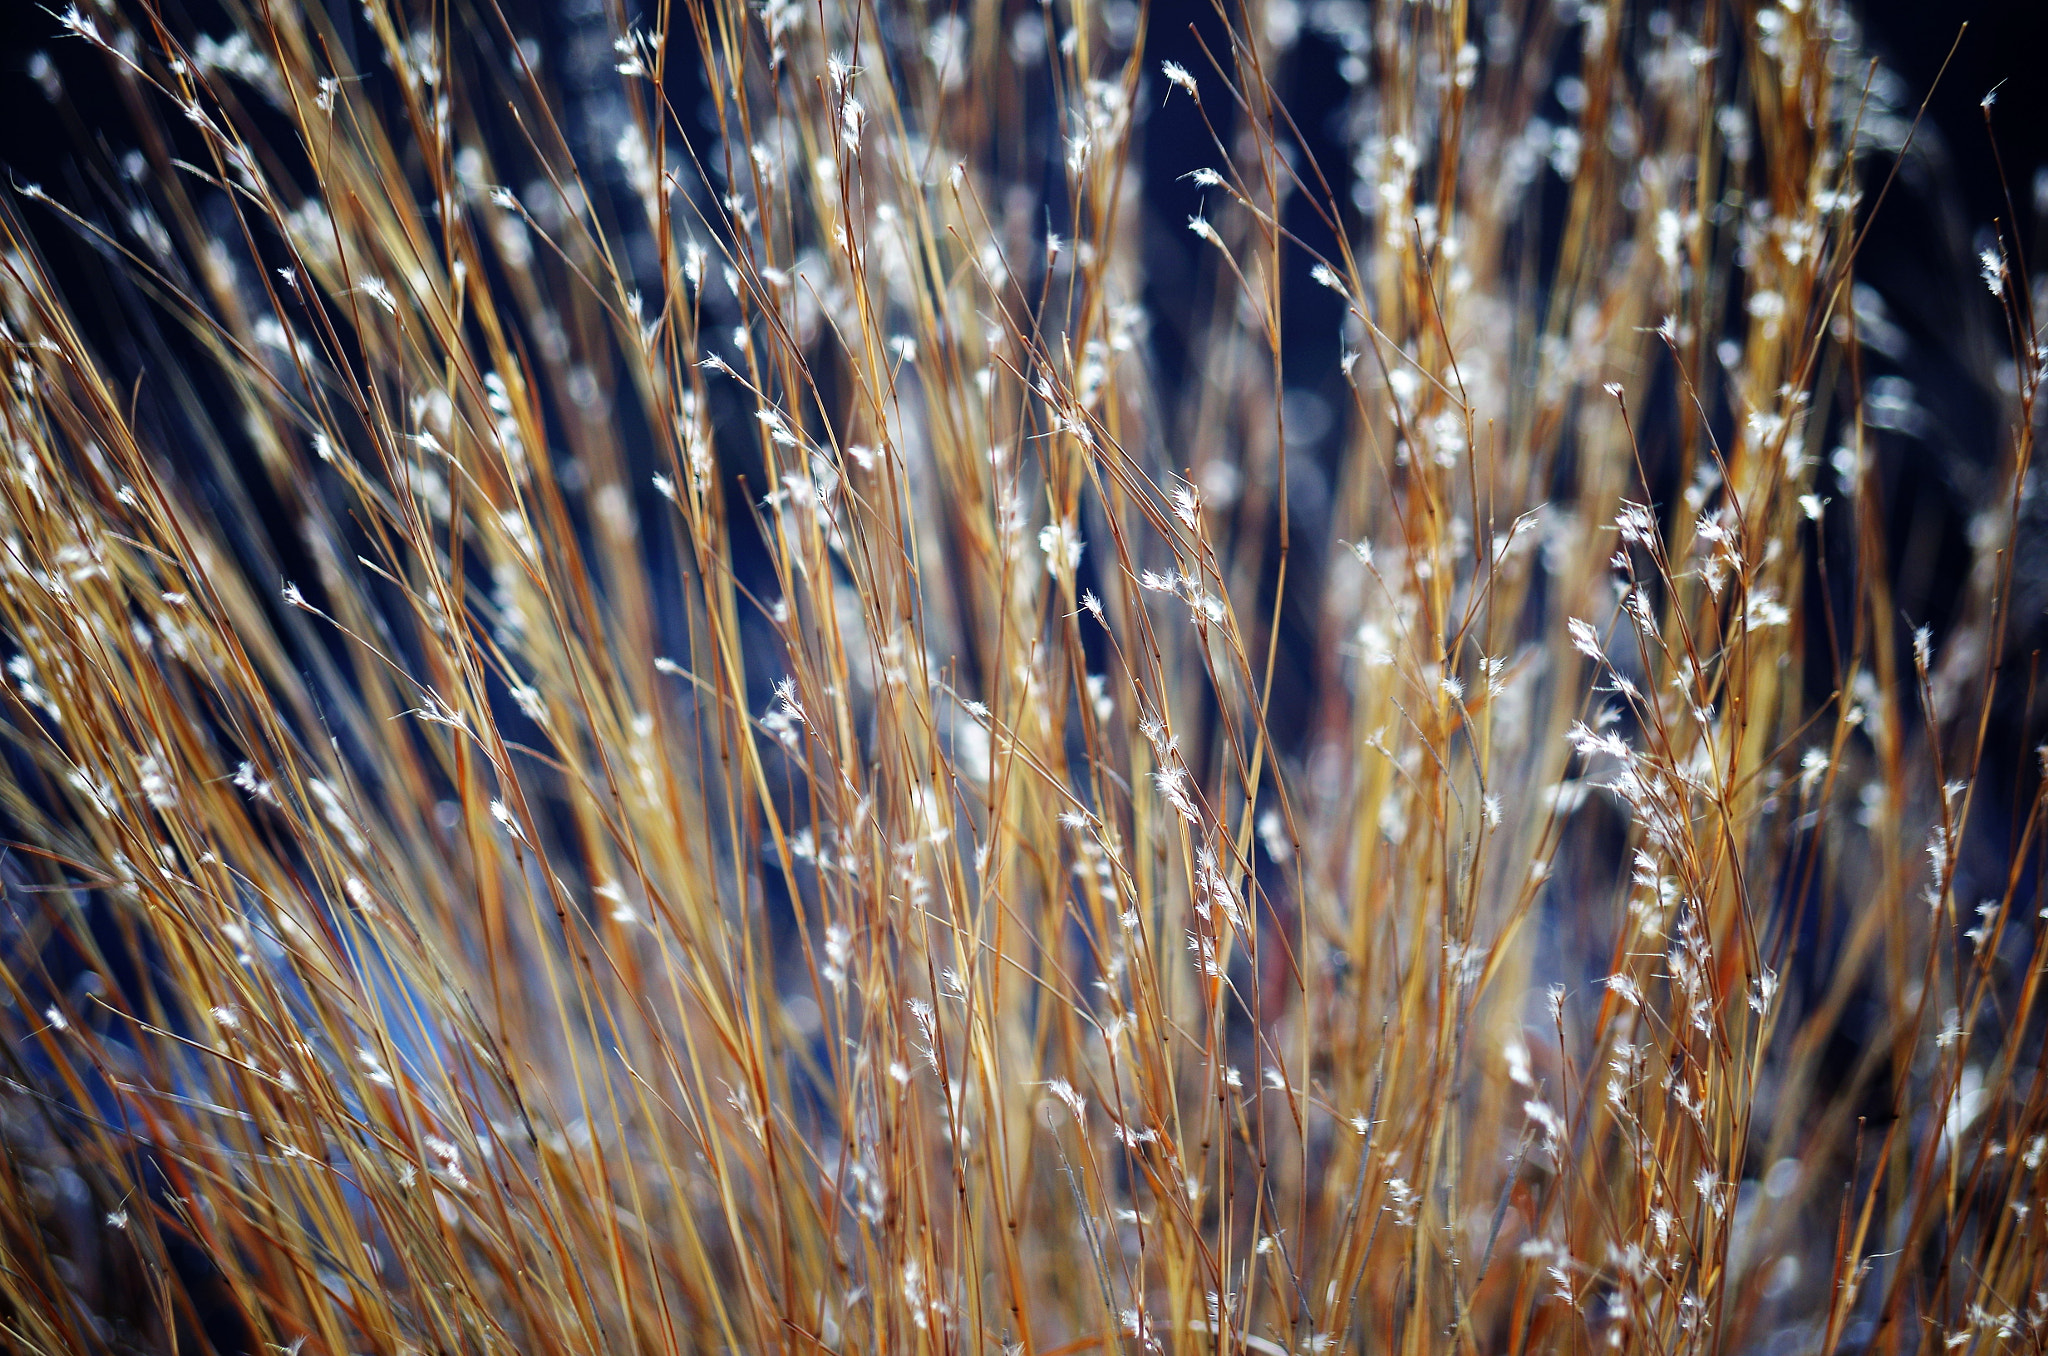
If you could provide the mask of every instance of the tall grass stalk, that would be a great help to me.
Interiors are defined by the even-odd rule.
[[[1895,611],[1850,280],[1885,174],[1858,160],[1912,114],[1873,106],[1853,24],[1836,3],[1132,6],[681,0],[614,23],[603,157],[569,131],[561,61],[490,4],[246,5],[206,34],[149,0],[62,16],[127,102],[75,194],[20,184],[0,214],[9,900],[0,1323],[19,1349],[444,1353],[2039,1350],[2048,1313],[2035,803],[2022,804],[1987,894],[1958,895],[2006,616],[2042,364],[2019,258],[1988,263],[2016,355],[2001,483],[1962,617],[1940,651]],[[1310,154],[1285,97],[1302,26],[1344,59],[1355,194]],[[1201,249],[1193,326],[1171,372],[1147,326],[1146,278],[1184,223]],[[1168,114],[1205,131],[1198,216],[1146,189],[1142,140]],[[111,325],[60,290],[47,250],[79,239],[114,261],[134,312]],[[1316,305],[1337,319],[1329,372],[1282,353]],[[1202,62],[1141,55],[1197,17]],[[1303,383],[1342,393],[1332,433],[1316,433]]]

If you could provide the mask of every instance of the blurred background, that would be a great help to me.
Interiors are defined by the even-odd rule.
[[[2048,259],[2048,6],[2035,0],[1886,1],[1852,6],[1871,71],[1863,178],[1866,208],[1892,180],[1863,244],[1854,303],[1864,348],[1866,402],[1891,548],[1892,592],[1907,627],[1927,625],[1942,646],[1969,578],[1973,526],[1997,494],[2012,344],[1976,264],[2000,228],[2024,261]],[[119,181],[133,110],[95,52],[63,37],[53,8],[21,0],[0,5],[0,163],[13,184],[36,183],[85,213],[113,213],[131,189]],[[1184,176],[1218,154],[1191,102],[1146,100],[1137,109],[1145,195],[1147,352],[1167,418],[1192,418],[1197,402],[1178,400],[1216,308],[1204,246],[1182,226],[1204,197]],[[613,0],[510,0],[498,6],[451,7],[453,30],[501,31],[493,10],[524,35],[571,139],[598,173],[618,174],[611,151],[624,112],[610,42],[636,7]],[[1282,0],[1266,7],[1266,32],[1288,64],[1280,81],[1296,126],[1339,203],[1351,199],[1351,81],[1366,69],[1354,54],[1372,11],[1362,0]],[[1283,330],[1294,527],[1313,541],[1328,537],[1329,469],[1345,432],[1337,359],[1342,316],[1337,297],[1308,278],[1308,260],[1297,251]],[[1969,850],[1991,876],[2002,876],[2011,848],[1997,830],[2036,788],[2044,702],[2030,700],[2027,667],[2048,638],[2048,497],[2034,497],[2024,513],[2017,565],[2016,638],[1995,716],[1985,785],[2000,798]],[[48,219],[31,221],[92,340],[147,415],[167,388],[149,375],[184,339],[136,322],[150,310],[128,279]],[[1037,65],[1039,87],[1002,92],[1023,123],[1018,143],[1045,161],[1032,194],[1033,167],[1020,164],[1007,210],[1066,234],[1060,153],[1049,75]],[[1196,0],[1154,2],[1143,38],[1147,70],[1169,59],[1200,73],[1223,44],[1215,6]],[[1295,714],[1297,727],[1275,735],[1305,755],[1319,665],[1286,664],[1275,711]],[[225,36],[233,24],[225,7],[201,2],[166,7],[182,32]],[[672,74],[668,96],[687,134],[710,117],[691,71]],[[1293,592],[1282,640],[1309,656],[1315,580]],[[1100,6],[1112,49],[1138,41],[1141,10],[1130,0]],[[1297,194],[1287,224],[1317,246],[1328,230]],[[1012,43],[1028,49],[1034,5],[1005,5]],[[1838,609],[1847,607],[1847,533],[1833,575]],[[166,397],[160,427],[166,448],[185,442]],[[1677,488],[1654,484],[1657,412],[1645,411],[1655,499]],[[285,532],[268,547],[289,570],[300,546]],[[1536,115],[1567,123],[1572,116],[1555,98]],[[1631,22],[1654,23],[1655,3],[1630,6]],[[1814,671],[1808,682],[1823,697],[1832,676]]]
[[[2001,233],[2024,265],[2048,273],[2048,3],[2016,0],[1937,4],[1897,1],[1853,7],[1870,67],[1865,210],[1890,183],[1862,245],[1854,305],[1865,350],[1865,391],[1890,549],[1892,595],[1909,629],[1924,624],[1943,647],[1971,576],[1975,535],[1999,507],[1999,467],[2010,443],[2011,342],[1976,261]],[[133,109],[94,51],[61,37],[58,15],[29,0],[0,0],[0,163],[13,186],[34,183],[88,215],[118,211]],[[1203,196],[1184,176],[1218,156],[1190,101],[1153,99],[1137,105],[1147,221],[1147,354],[1168,419],[1197,405],[1172,399],[1189,380],[1215,306],[1207,248],[1183,227]],[[2048,496],[2032,495],[2023,509],[2016,564],[2016,629],[1982,774],[1985,811],[1974,816],[1961,874],[2003,879],[2013,852],[2008,827],[2035,793],[2048,700],[2033,697],[2032,664],[2048,642]],[[1344,432],[1339,385],[1340,301],[1308,278],[1305,258],[1290,278],[1284,341],[1288,436],[1295,469],[1288,511],[1306,540],[1328,539],[1328,477]],[[39,207],[31,222],[81,323],[171,457],[181,456],[180,407],[156,375],[183,340],[136,323],[150,308],[124,275]],[[1371,9],[1356,0],[1284,0],[1267,6],[1267,32],[1286,53],[1281,87],[1302,140],[1341,203],[1351,199],[1352,40]],[[512,31],[528,34],[569,136],[598,170],[611,173],[621,105],[611,43],[623,16],[605,0],[507,0]],[[1063,179],[1050,81],[1010,92],[1026,123],[1020,142],[1045,157],[1036,194],[1023,187],[1006,207],[1062,233]],[[1169,59],[1200,73],[1223,44],[1215,8],[1201,0],[1155,0],[1143,39],[1148,70]],[[1314,579],[1292,593],[1291,682],[1275,699],[1283,755],[1304,756],[1320,668],[1311,657]],[[180,32],[224,34],[231,22],[218,5],[175,6]],[[1113,46],[1140,41],[1139,8],[1127,2],[1103,6]],[[703,97],[683,70],[666,90],[688,133]],[[300,546],[288,527],[266,546],[293,578]],[[1313,244],[1326,230],[1297,198],[1288,224]],[[1036,17],[1027,3],[1006,7],[1019,30]],[[43,956],[57,985],[66,983],[65,957]],[[263,495],[262,476],[250,476],[246,492]],[[1985,893],[1965,879],[1958,898]],[[1569,119],[1556,101],[1540,115]],[[1646,23],[1654,3],[1630,9]],[[0,865],[10,894],[20,882]],[[1926,117],[1906,135],[1924,99]]]

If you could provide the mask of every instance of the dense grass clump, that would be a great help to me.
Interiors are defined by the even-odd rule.
[[[587,11],[552,43],[490,3],[251,4],[201,22],[147,0],[111,0],[62,22],[122,100],[84,110],[94,171],[0,206],[0,629],[7,641],[0,1329],[19,1350],[344,1353],[2038,1351],[2048,1331],[2048,1149],[2035,796],[1979,786],[1997,685],[2032,681],[2008,649],[2010,584],[2042,368],[2023,266],[1997,242],[1982,277],[2012,334],[2006,433],[1963,607],[1938,645],[1895,605],[1852,269],[1912,113],[1881,104],[1840,3],[1163,3],[711,0]],[[1298,126],[1288,80],[1317,62],[1330,89]],[[84,243],[96,285],[51,261]]]

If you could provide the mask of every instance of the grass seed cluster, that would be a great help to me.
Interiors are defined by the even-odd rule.
[[[573,109],[558,50],[491,3],[246,4],[208,32],[152,0],[108,0],[62,14],[64,50],[113,82],[90,172],[63,190],[18,182],[0,213],[0,592],[9,851],[0,1154],[0,1330],[17,1350],[598,1355],[615,1353],[2038,1352],[2048,1331],[2037,802],[2022,802],[1991,871],[1966,860],[1995,683],[2016,682],[2007,605],[2042,368],[2023,263],[1997,244],[1981,278],[2013,339],[1999,479],[1959,618],[1941,646],[1897,612],[1852,289],[1857,248],[1913,117],[1883,102],[1840,0],[1229,0],[1215,8],[1071,0],[681,0],[583,17],[612,46]],[[1313,157],[1288,95],[1312,48],[1337,67],[1343,166]],[[1191,241],[1193,322],[1163,357],[1147,274]],[[132,308],[110,322],[48,262],[59,240],[96,250]],[[1169,116],[1198,133],[1177,197],[1147,189],[1146,133]],[[1335,332],[1297,357],[1300,314],[1327,315]]]

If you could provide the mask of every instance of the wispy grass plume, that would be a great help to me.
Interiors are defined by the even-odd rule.
[[[1965,862],[1994,680],[2010,681],[2008,587],[2042,365],[2021,258],[1995,249],[1984,277],[2014,336],[2008,439],[1963,618],[1940,649],[1895,609],[1851,289],[1856,250],[1909,112],[1874,109],[1854,24],[1837,4],[1090,4],[696,0],[586,16],[562,46],[535,42],[496,5],[237,6],[210,32],[149,0],[119,0],[62,20],[121,93],[95,175],[0,206],[7,873],[0,1323],[22,1349],[345,1353],[2037,1351],[2048,1319],[2036,803],[2023,803],[1991,869]],[[1312,43],[1347,85],[1329,129],[1296,125],[1288,78]],[[95,314],[46,252],[82,241],[122,280],[120,315]],[[1171,197],[1144,157],[1197,146]]]

